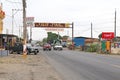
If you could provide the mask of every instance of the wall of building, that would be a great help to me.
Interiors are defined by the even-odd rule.
[[[79,38],[74,38],[74,41],[73,39],[75,46],[84,46],[85,44],[85,38],[77,37]]]

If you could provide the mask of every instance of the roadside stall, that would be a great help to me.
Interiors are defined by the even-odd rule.
[[[9,53],[9,51],[14,45],[14,44],[17,40],[17,36],[16,35],[8,34],[0,34],[0,54],[1,56],[6,55],[10,54]]]

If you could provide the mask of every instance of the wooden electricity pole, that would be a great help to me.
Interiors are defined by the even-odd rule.
[[[23,4],[23,37],[24,41],[23,50],[23,54],[26,59],[27,52],[26,49],[27,36],[27,31],[26,18],[26,0],[22,0]]]
[[[22,0],[23,2],[23,38],[26,45],[27,37],[27,33],[26,20],[26,0]]]

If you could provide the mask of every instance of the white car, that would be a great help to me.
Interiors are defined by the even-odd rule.
[[[61,44],[55,44],[53,47],[54,50],[63,50],[63,48]]]
[[[31,44],[27,44],[26,47],[27,45],[27,52],[28,54],[33,53],[34,53],[36,56],[38,52],[39,54],[39,47],[36,46]]]

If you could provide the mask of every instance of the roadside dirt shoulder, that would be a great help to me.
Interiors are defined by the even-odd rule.
[[[27,55],[26,59],[25,57],[24,59],[23,55],[11,54],[8,56],[4,57],[0,57],[0,80],[62,80],[60,76],[58,74],[51,66],[46,60],[45,57],[44,58],[42,54],[36,55]]]

